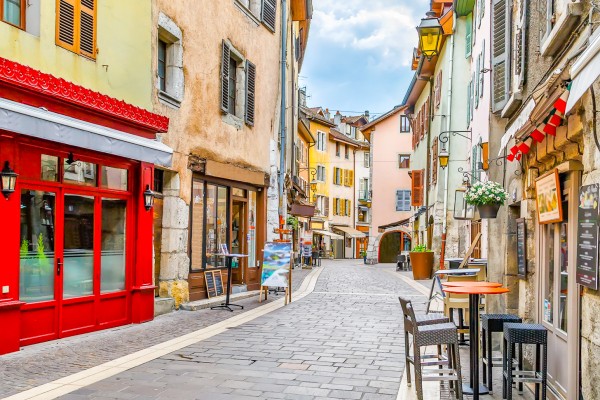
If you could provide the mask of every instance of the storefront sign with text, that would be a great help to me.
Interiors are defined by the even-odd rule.
[[[598,290],[598,228],[599,184],[593,184],[581,187],[579,195],[578,214],[577,255],[577,271],[576,275],[577,283],[595,290]]]

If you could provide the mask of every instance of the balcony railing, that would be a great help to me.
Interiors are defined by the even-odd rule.
[[[370,191],[360,190],[359,191],[359,200],[362,201],[371,201],[371,195]]]

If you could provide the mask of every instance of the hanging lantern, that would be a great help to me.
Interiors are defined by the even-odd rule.
[[[475,212],[475,206],[471,205],[466,202],[466,194],[469,188],[468,179],[465,179],[462,186],[456,189],[455,193],[454,212],[454,219],[459,220],[469,220],[474,218]]]
[[[144,197],[144,202],[145,208],[148,212],[153,206],[154,200],[154,192],[151,190],[149,184],[148,186],[147,184],[146,189],[143,193]]]
[[[4,167],[0,173],[2,188],[1,190],[5,198],[8,199],[11,194],[15,191],[16,182],[18,174],[17,174],[11,169],[9,165],[9,161],[5,161]]]
[[[448,166],[449,160],[449,154],[445,149],[441,149],[438,155],[439,163],[439,164],[442,169],[444,169]]]
[[[430,11],[426,13],[427,17],[422,19],[420,24],[417,28],[419,39],[419,49],[424,56],[429,60],[435,55],[439,54],[439,49],[443,32],[443,29],[434,11]]]

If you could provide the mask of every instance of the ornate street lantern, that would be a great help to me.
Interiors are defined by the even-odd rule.
[[[471,205],[466,202],[466,193],[469,188],[469,182],[467,178],[463,180],[463,186],[459,187],[455,192],[454,213],[454,219],[459,220],[469,220],[474,218],[474,214],[475,208]]]
[[[449,154],[446,149],[442,148],[438,154],[439,164],[442,169],[444,169],[448,166],[449,160]]]
[[[430,11],[426,13],[427,17],[422,19],[420,24],[417,28],[419,39],[419,49],[424,56],[429,60],[439,53],[439,48],[443,32],[443,29],[434,11]]]
[[[9,165],[9,161],[5,161],[4,167],[0,173],[1,182],[2,186],[1,192],[7,200],[11,194],[15,191],[16,182],[18,174],[17,174],[11,169]]]
[[[147,184],[146,189],[143,193],[144,197],[144,203],[146,211],[148,211],[153,207],[154,199],[154,192],[151,190],[149,184],[148,186]]]

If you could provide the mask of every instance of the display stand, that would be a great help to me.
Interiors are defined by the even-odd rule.
[[[211,307],[211,309],[227,309],[232,312],[235,311],[230,307],[238,307],[244,310],[244,306],[236,304],[230,303],[231,282],[232,276],[232,258],[245,258],[249,255],[239,254],[220,254],[219,256],[225,257],[227,261],[227,279],[226,298],[225,302],[220,305]]]
[[[292,301],[292,276],[293,262],[294,262],[292,254],[290,254],[289,270],[287,282],[287,287],[285,287],[285,306]],[[281,228],[277,229],[274,229],[274,233],[279,234],[279,239],[273,240],[273,243],[290,243],[293,241],[289,238],[293,231],[286,229]],[[262,284],[260,288],[259,299],[259,304],[263,299],[263,294],[265,302],[268,298],[269,286],[262,286]],[[264,260],[263,262],[263,268],[264,266]],[[280,223],[282,222],[280,219]]]

